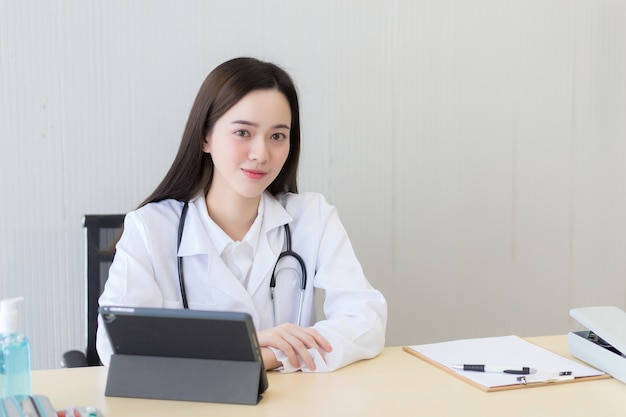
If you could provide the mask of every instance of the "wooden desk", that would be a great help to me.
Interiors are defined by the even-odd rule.
[[[55,407],[95,405],[108,417],[147,416],[151,417],[168,416],[262,416],[328,417],[349,415],[361,417],[372,416],[478,416],[535,417],[618,416],[626,414],[626,385],[613,378],[609,379],[486,393],[405,352],[399,347],[385,348],[380,356],[372,360],[358,362],[336,372],[325,374],[311,374],[297,373],[289,374],[269,373],[269,389],[257,406],[104,397],[107,369],[99,367],[33,371],[33,393],[48,395]],[[527,339],[550,350],[569,357],[566,336],[547,336]]]

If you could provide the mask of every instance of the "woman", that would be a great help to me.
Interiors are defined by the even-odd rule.
[[[100,304],[245,312],[253,317],[266,369],[314,371],[332,371],[355,361],[376,356],[383,348],[387,311],[385,298],[368,283],[336,211],[321,195],[314,193],[297,194],[296,178],[300,148],[299,106],[295,86],[287,73],[276,65],[251,58],[237,58],[221,64],[208,75],[201,87],[192,108],[176,158],[162,182],[137,210],[128,213]],[[107,366],[112,352],[106,331],[100,324],[97,345],[101,360]],[[302,268],[294,255],[278,259],[291,236],[292,250],[302,258],[308,281],[301,301]],[[324,290],[324,320],[316,321],[314,289]],[[184,270],[184,284],[179,283],[177,256],[181,257]],[[270,289],[274,268],[276,277],[274,303]],[[184,227],[179,239],[179,223]]]

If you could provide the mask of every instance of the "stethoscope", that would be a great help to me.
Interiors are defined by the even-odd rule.
[[[276,269],[281,259],[291,256],[298,262],[301,272],[299,303],[296,325],[300,326],[302,317],[305,291],[306,290],[307,278],[305,263],[301,256],[291,249],[291,232],[288,224],[284,225],[285,232],[286,250],[280,253],[274,266],[270,281],[270,296],[272,305],[274,324],[276,324],[276,303],[275,298],[276,276]],[[182,257],[178,255],[177,263],[179,282],[181,295],[184,309],[189,309],[185,286]],[[181,213],[178,230],[177,251],[180,248],[188,206],[188,201],[185,201]]]

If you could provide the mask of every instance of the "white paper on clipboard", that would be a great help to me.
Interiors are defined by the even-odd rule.
[[[520,385],[516,375],[456,370],[452,368],[453,365],[472,364],[501,365],[536,368],[538,374],[557,375],[561,372],[571,372],[575,378],[580,378],[604,375],[604,373],[595,369],[559,355],[516,336],[505,336],[458,340],[429,344],[408,346],[408,348],[437,363],[448,370],[468,379],[481,386],[488,388],[492,388],[513,385]]]

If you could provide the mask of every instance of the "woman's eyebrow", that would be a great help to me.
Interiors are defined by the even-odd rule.
[[[258,127],[258,124],[256,123],[245,120],[236,120],[231,122],[231,124],[240,124],[254,127]],[[279,124],[272,127],[274,129],[285,129],[290,130],[290,126],[283,124]]]

